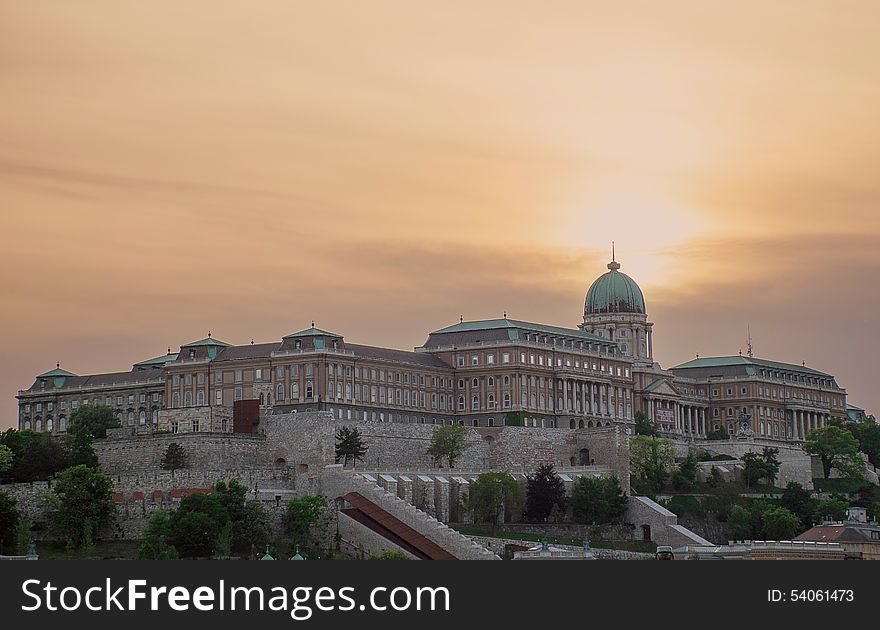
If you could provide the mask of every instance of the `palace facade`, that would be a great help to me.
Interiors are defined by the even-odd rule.
[[[30,388],[19,392],[19,428],[64,433],[71,414],[82,404],[105,404],[115,409],[123,426],[135,432],[232,431],[231,411],[238,401],[257,401],[261,415],[297,411],[331,411],[338,419],[477,426],[523,425],[565,429],[584,429],[617,425],[631,431],[638,411],[654,422],[663,434],[698,439],[716,431],[782,441],[800,441],[810,429],[847,414],[846,393],[831,375],[807,367],[742,356],[701,358],[664,370],[653,358],[653,330],[641,289],[614,259],[587,292],[582,322],[572,329],[509,319],[462,321],[431,333],[420,347],[407,351],[350,343],[342,335],[312,326],[269,343],[232,345],[211,337],[181,345],[178,351],[134,364],[130,372],[81,376],[57,367],[38,376]]]

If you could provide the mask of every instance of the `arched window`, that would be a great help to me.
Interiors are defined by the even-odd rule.
[[[67,420],[66,418],[63,414],[59,419],[59,430],[63,432],[64,431],[66,431],[67,425]]]
[[[263,392],[260,392],[259,397],[259,403],[261,406],[265,404],[265,397]]]
[[[474,395],[472,399],[472,409],[474,410],[478,410],[480,405],[479,396],[475,395]]]
[[[35,422],[35,431],[40,432],[42,432],[43,428],[42,421],[41,419],[37,419]]]
[[[197,405],[200,406],[204,406],[205,404],[205,391],[201,390],[197,392]]]
[[[283,383],[278,383],[276,386],[276,403],[280,402],[284,400],[284,396],[285,388]]]
[[[179,408],[180,406],[180,396],[178,392],[174,392],[172,396],[172,408]]]
[[[465,410],[465,400],[464,396],[459,396],[458,401],[458,407],[461,411]]]
[[[184,406],[187,407],[191,407],[192,405],[192,393],[188,391],[188,392],[185,393],[185,399]]]
[[[24,429],[26,430],[30,430],[31,428],[31,422],[30,420],[26,420],[24,424]]]
[[[299,387],[298,383],[292,383],[291,386],[291,400],[298,400],[299,398]]]
[[[487,405],[489,409],[494,409],[495,407],[495,397],[493,394],[489,394],[487,400]]]
[[[139,424],[142,426],[146,425],[146,411],[142,409],[139,413]]]
[[[312,381],[308,381],[306,384],[306,388],[305,395],[307,399],[313,398],[313,385]]]
[[[50,415],[46,421],[46,427],[47,431],[51,432],[53,429],[53,419]]]
[[[132,411],[128,411],[127,416],[127,422],[128,426],[134,426],[134,412]]]
[[[152,411],[152,422],[154,426],[158,425],[159,415],[159,410],[157,409]]]

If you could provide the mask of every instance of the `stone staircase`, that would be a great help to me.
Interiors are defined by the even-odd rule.
[[[322,491],[330,498],[342,497],[349,492],[357,492],[459,559],[464,560],[500,560],[497,555],[480,544],[452,529],[432,516],[414,506],[359,474],[344,470],[338,465],[332,465],[325,468],[321,481]]]

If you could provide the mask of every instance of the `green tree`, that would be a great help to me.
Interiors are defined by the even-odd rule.
[[[743,472],[743,479],[749,487],[754,486],[762,480],[766,480],[770,484],[774,483],[779,469],[780,464],[777,457],[780,449],[768,447],[764,447],[761,453],[749,452],[744,454],[741,458],[744,467]]]
[[[150,518],[144,536],[144,540],[139,552],[139,559],[158,560],[176,559],[178,557],[177,550],[167,542],[171,535],[171,518],[166,510],[156,510]]]
[[[564,483],[556,471],[553,464],[540,464],[533,474],[527,475],[526,486],[525,518],[533,522],[545,522],[555,511],[560,517],[564,514],[566,502],[566,493]]]
[[[723,477],[720,471],[716,466],[712,466],[709,477],[706,482],[706,485],[711,488],[716,488],[719,484],[723,483]]]
[[[744,540],[751,540],[753,537],[750,511],[740,505],[733,505],[730,509],[727,519],[726,529],[728,538],[735,541]]]
[[[872,465],[880,468],[880,425],[872,421],[846,423],[846,427],[853,435],[859,443],[859,450],[867,455]]]
[[[92,545],[94,537],[109,525],[115,511],[113,499],[111,478],[85,465],[78,465],[59,472],[56,476],[53,489],[56,507],[50,516],[50,527],[73,548]]]
[[[70,430],[81,426],[88,430],[94,438],[106,438],[107,429],[120,427],[120,423],[115,410],[111,407],[104,405],[95,405],[87,404],[79,407],[70,415]]]
[[[763,514],[763,532],[765,537],[769,540],[789,540],[795,537],[799,530],[800,526],[799,517],[784,507],[776,507],[766,510]]]
[[[284,518],[285,529],[292,538],[294,543],[301,545],[304,549],[313,545],[318,531],[323,528],[322,516],[327,506],[326,498],[321,495],[307,495],[289,501]]]
[[[498,524],[499,515],[506,521],[510,519],[523,508],[524,493],[522,487],[508,472],[489,472],[481,474],[469,487],[467,508],[476,523],[491,523],[493,527]]]
[[[716,515],[717,519],[722,522],[727,521],[734,506],[742,506],[744,502],[744,498],[740,496],[738,488],[735,484],[721,482],[714,487],[709,487],[703,501],[704,508],[708,512]]]
[[[368,449],[363,442],[359,429],[343,426],[337,432],[335,438],[335,460],[337,464],[342,460],[343,465],[347,466],[350,460],[356,465],[358,461],[363,461]]]
[[[835,498],[830,498],[819,500],[816,506],[815,515],[815,522],[821,522],[825,520],[836,521],[842,521],[846,519],[846,515],[849,504],[845,501]]]
[[[687,492],[692,491],[696,486],[696,482],[698,462],[696,456],[693,452],[689,452],[672,475],[672,479],[673,487],[677,490]]]
[[[630,441],[630,460],[631,470],[637,481],[637,485],[649,493],[656,494],[663,489],[674,461],[674,453],[672,442],[667,439],[642,436],[635,436]]]
[[[779,501],[779,505],[787,509],[798,517],[802,530],[812,525],[817,503],[812,497],[811,493],[800,484],[796,482],[789,482],[781,496]]]
[[[808,433],[802,448],[808,454],[818,456],[822,463],[824,479],[829,479],[832,470],[838,470],[844,477],[855,478],[864,478],[864,462],[859,452],[859,444],[853,434],[842,428],[835,426],[826,426],[814,429]]]
[[[171,521],[172,542],[181,557],[188,558],[209,557],[214,555],[221,527],[216,519],[201,511],[191,511],[182,513],[177,511]]]
[[[263,549],[271,539],[272,529],[271,518],[262,505],[255,501],[247,501],[244,506],[239,518],[233,521],[233,550],[239,553],[246,553],[253,549]]]
[[[234,479],[227,484],[223,481],[216,483],[214,491],[227,513],[232,524],[231,549],[239,553],[244,553],[254,549],[264,548],[271,536],[271,519],[262,506],[258,502],[246,500],[247,488]]]
[[[0,443],[0,475],[12,469],[13,465],[14,457],[13,451],[8,447]]]
[[[0,492],[0,555],[14,555],[17,545],[20,516],[17,507],[17,502],[8,494],[4,492]]]
[[[92,468],[98,468],[99,464],[98,459],[93,446],[93,435],[85,426],[79,425],[71,427],[63,439],[63,446],[66,452],[67,462],[68,466],[86,465]]]
[[[433,456],[437,462],[441,462],[442,458],[446,458],[449,468],[453,468],[457,459],[462,455],[467,445],[466,440],[468,430],[465,426],[456,424],[438,426],[434,428],[427,454]]]
[[[574,485],[570,501],[575,521],[580,523],[597,525],[611,522],[619,518],[626,508],[628,500],[627,496],[622,490],[616,476],[595,478],[587,477],[580,477]]]
[[[216,548],[217,555],[224,557],[228,557],[232,553],[233,537],[233,524],[231,520],[227,520],[218,533]]]
[[[67,467],[67,454],[61,443],[50,434],[31,431],[18,431],[11,429],[3,433],[2,443],[13,452],[13,467],[3,475],[5,480],[20,482],[42,481],[50,479],[53,475]]]
[[[761,455],[765,465],[766,474],[765,477],[771,485],[775,484],[778,474],[780,466],[780,462],[778,458],[779,450],[778,448],[768,447],[764,446]]]
[[[634,415],[635,425],[634,429],[636,434],[652,437],[658,436],[657,426],[649,419],[645,413],[641,411],[637,411]]]
[[[172,471],[172,477],[175,470],[187,468],[189,464],[189,456],[185,448],[176,442],[172,442],[167,447],[164,452],[161,462],[162,469]]]

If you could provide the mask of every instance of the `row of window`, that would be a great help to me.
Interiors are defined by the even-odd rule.
[[[556,367],[562,367],[596,371],[613,375],[630,377],[630,367],[613,366],[602,363],[583,361],[576,359],[556,357]],[[521,352],[520,357],[520,363],[532,365],[553,367],[553,355],[547,355],[545,360],[545,355]],[[480,354],[471,354],[469,366],[480,366]],[[467,358],[463,355],[456,355],[456,363],[458,367],[465,367]],[[510,353],[504,351],[501,355],[501,364],[510,364]],[[486,365],[495,365],[495,355],[490,353],[486,355]]]
[[[785,388],[773,388],[762,386],[758,386],[758,396],[767,398],[784,399],[795,399],[806,400],[815,403],[833,404],[840,406],[841,397],[831,397],[827,395],[814,392],[795,389],[793,390]],[[739,389],[740,396],[749,396],[748,387],[742,386]],[[726,397],[733,397],[735,391],[734,387],[726,387]],[[713,397],[719,397],[722,390],[718,388],[712,389]]]
[[[142,404],[147,402],[148,394],[144,393],[137,394],[130,394],[126,396],[119,394],[115,396],[107,396],[103,398],[103,404],[107,406],[114,406],[114,400],[117,407],[125,404],[126,400],[129,405],[135,404],[136,399]],[[87,398],[82,399],[70,400],[70,405],[71,409],[75,410],[81,405],[87,405],[92,404],[97,405],[101,404],[101,397],[96,397],[91,400]],[[25,403],[24,410],[25,414],[30,414],[33,408],[34,413],[41,413],[43,410],[43,402],[37,402],[35,403]],[[54,411],[56,406],[53,400],[45,402],[45,409],[48,413]],[[155,392],[150,395],[152,402],[157,403],[160,401],[160,394]],[[63,410],[67,409],[67,400],[62,400],[58,402],[58,409]]]

